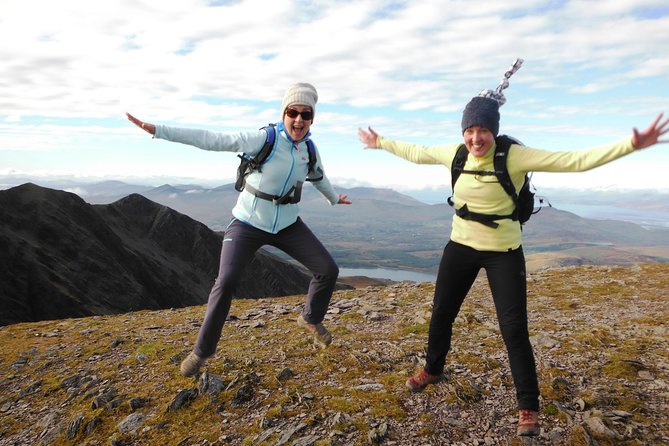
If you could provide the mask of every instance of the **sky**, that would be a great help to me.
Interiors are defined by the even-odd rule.
[[[148,122],[224,132],[251,131],[280,119],[280,105],[285,88],[296,82],[311,82],[319,93],[312,133],[329,178],[335,185],[387,187],[399,190],[450,190],[450,176],[445,166],[415,165],[383,151],[364,150],[357,136],[357,128],[370,126],[383,136],[428,145],[461,142],[460,117],[465,104],[483,89],[494,89],[515,58],[525,59],[522,68],[510,78],[499,132],[515,136],[529,146],[550,150],[578,150],[631,137],[633,128],[645,129],[659,113],[669,114],[669,6],[665,0],[510,0],[424,0],[418,1],[340,0],[291,1],[287,0],[186,0],[178,1],[0,0],[0,176],[20,178],[68,178],[84,181],[117,180],[131,183],[220,185],[233,181],[238,160],[235,154],[208,151],[152,138],[126,120],[126,111]],[[535,187],[669,190],[669,143],[643,150],[586,173],[534,174]]]

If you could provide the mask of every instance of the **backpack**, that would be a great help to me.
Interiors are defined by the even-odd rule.
[[[484,214],[469,211],[467,204],[456,210],[456,214],[464,219],[473,220],[492,228],[496,228],[500,225],[494,220],[507,219],[518,221],[522,225],[528,221],[532,215],[536,214],[542,208],[534,209],[535,195],[531,189],[531,176],[526,173],[523,185],[517,194],[507,169],[507,161],[509,149],[512,143],[522,145],[519,141],[506,135],[501,135],[495,138],[496,146],[493,161],[495,172],[463,170],[469,153],[464,144],[460,145],[451,165],[452,186],[453,192],[456,183],[461,173],[480,175],[494,175],[507,194],[511,197],[515,206],[514,210],[510,215]],[[447,199],[450,205],[455,206],[451,196]],[[543,198],[540,198],[540,204],[543,204]]]
[[[299,202],[301,195],[301,190],[302,182],[299,182],[294,186],[282,197],[270,195],[260,191],[246,184],[246,177],[254,171],[262,171],[261,166],[268,159],[274,148],[276,140],[276,124],[270,124],[261,128],[265,130],[267,134],[266,141],[256,156],[252,157],[246,154],[239,154],[240,162],[237,171],[237,178],[235,184],[235,190],[240,192],[246,188],[250,192],[259,198],[272,201],[276,204],[295,203]],[[308,166],[308,171],[313,172],[316,161],[315,146],[311,140],[307,138],[306,143],[309,157]],[[320,181],[323,177],[322,174],[320,178],[312,179],[307,179],[306,181]],[[295,193],[291,196],[294,191]]]

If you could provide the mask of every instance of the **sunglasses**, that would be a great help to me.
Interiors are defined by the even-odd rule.
[[[286,108],[285,113],[289,118],[294,119],[299,115],[301,116],[303,120],[308,121],[312,120],[313,118],[313,111],[304,111],[300,112],[296,110],[291,108]]]

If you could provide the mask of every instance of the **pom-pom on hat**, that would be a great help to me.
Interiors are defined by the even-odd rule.
[[[461,126],[463,133],[468,128],[474,126],[479,126],[487,128],[496,136],[498,135],[500,118],[499,109],[506,101],[503,92],[509,85],[508,79],[521,67],[524,60],[519,58],[515,60],[511,67],[506,72],[502,80],[495,90],[483,90],[468,103],[463,112]]]
[[[310,106],[315,115],[315,108],[318,98],[317,92],[314,86],[308,83],[296,83],[288,88],[285,92],[281,108],[282,116],[286,109],[286,108],[292,105],[301,105]]]

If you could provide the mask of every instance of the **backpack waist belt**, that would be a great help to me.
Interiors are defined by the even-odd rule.
[[[517,211],[515,211],[511,214],[507,215],[489,214],[485,214],[473,212],[468,209],[467,203],[460,208],[455,210],[455,214],[461,218],[468,220],[475,221],[494,229],[500,225],[494,220],[507,219],[518,220]]]
[[[264,200],[271,201],[276,205],[291,204],[298,203],[301,199],[301,194],[303,182],[299,181],[293,186],[282,196],[268,194],[258,190],[248,184],[245,185],[245,189],[252,194],[257,197]]]

